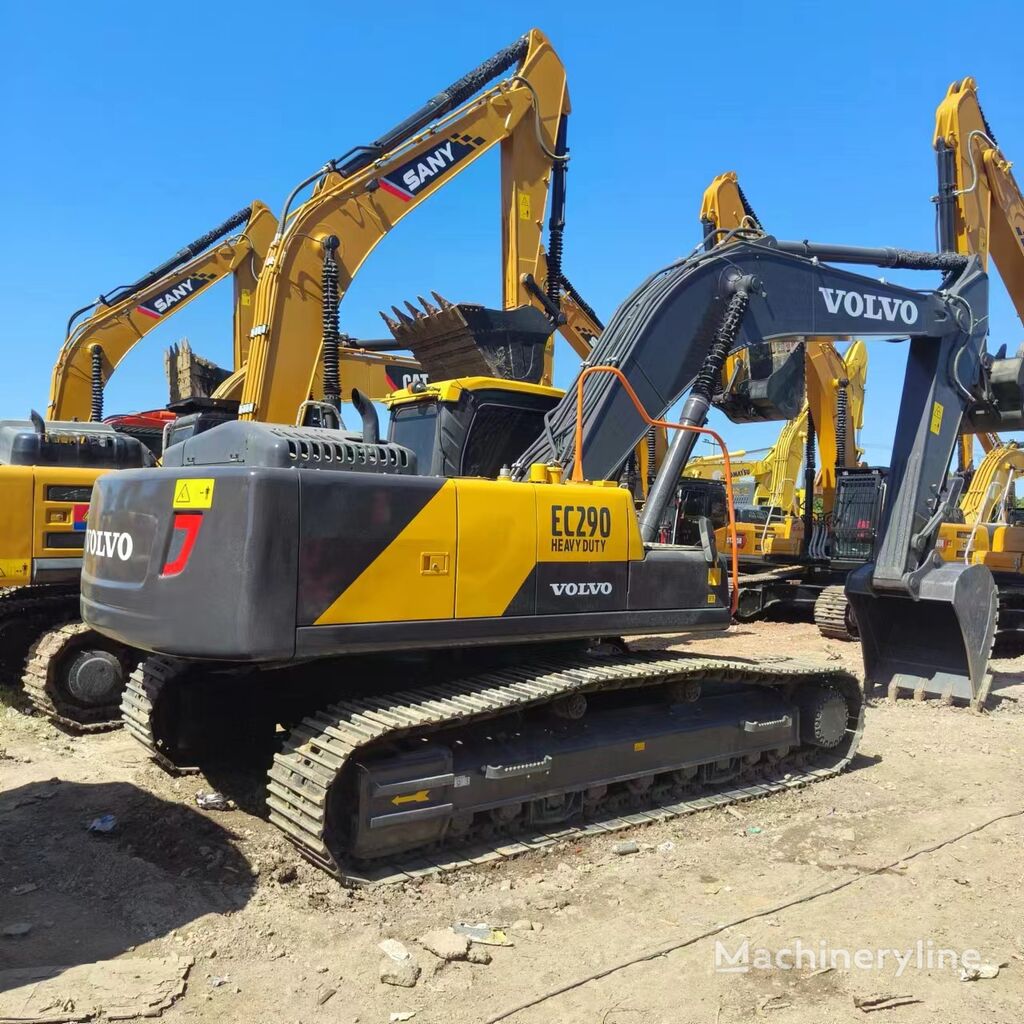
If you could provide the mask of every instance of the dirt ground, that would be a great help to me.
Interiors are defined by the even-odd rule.
[[[344,890],[298,858],[265,821],[244,811],[204,812],[195,807],[194,793],[210,786],[202,777],[170,778],[148,762],[124,732],[74,739],[20,712],[16,698],[0,706],[0,927],[30,925],[27,935],[0,938],[0,968],[61,965],[175,953],[195,957],[184,994],[162,1017],[169,1022],[388,1022],[393,1014],[413,1014],[414,1024],[485,1022],[591,974],[604,975],[503,1018],[515,1023],[674,1024],[765,1019],[781,1024],[829,1021],[1020,1022],[1024,1008],[1024,815],[985,825],[998,815],[1024,814],[1021,771],[1024,730],[1024,655],[998,658],[995,697],[984,715],[910,700],[870,707],[860,755],[844,776],[800,790],[541,852],[403,886],[363,891]],[[808,623],[767,623],[739,627],[727,638],[694,642],[687,649],[734,653],[817,654],[859,671],[859,646],[824,642]],[[489,965],[443,961],[418,946],[420,936],[458,921],[507,926],[511,947],[489,947]],[[798,940],[806,950],[914,950],[902,974],[891,954],[872,970],[803,961],[797,969],[763,968],[757,958],[794,948]],[[415,988],[391,987],[378,979],[384,937],[404,942],[423,971]],[[997,976],[964,982],[957,970],[934,960],[939,950],[976,950],[984,964],[1001,965]],[[716,940],[732,955],[746,938],[754,967],[745,973],[715,971]],[[108,835],[87,832],[86,824],[103,814],[115,814],[118,827]],[[917,1000],[874,1010],[856,1002],[880,996]],[[639,851],[617,856],[614,845],[632,839]],[[716,937],[687,941],[743,917]]]

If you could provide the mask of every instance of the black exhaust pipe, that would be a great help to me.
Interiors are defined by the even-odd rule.
[[[367,444],[379,444],[379,421],[376,409],[371,401],[357,389],[353,388],[351,394],[351,400],[362,421],[362,430],[363,442]]]

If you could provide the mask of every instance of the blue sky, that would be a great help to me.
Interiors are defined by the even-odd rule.
[[[995,0],[973,22],[962,3],[732,3],[728,5],[564,3],[537,8],[457,2],[399,7],[292,2],[287,8],[263,1],[174,8],[136,4],[7,4],[0,92],[7,142],[0,180],[7,204],[0,267],[4,313],[0,416],[20,416],[46,405],[50,370],[70,311],[136,277],[255,197],[277,210],[290,187],[330,158],[381,133],[470,68],[535,24],[548,34],[566,65],[573,104],[565,270],[605,319],[640,279],[698,242],[697,212],[703,188],[717,172],[734,169],[766,227],[778,235],[854,244],[934,248],[933,112],[951,80],[973,73],[990,121],[1006,155],[1024,160],[1022,36],[1024,4]],[[432,288],[453,299],[496,303],[500,293],[497,160],[488,156],[408,218],[381,244],[342,305],[342,327],[354,336],[381,336],[376,310]],[[196,350],[224,364],[230,361],[229,287],[226,282],[137,346],[108,387],[107,412],[159,406],[165,399],[161,352],[167,344],[187,335]],[[872,344],[865,445],[871,462],[888,458],[905,361],[905,346]],[[997,281],[991,307],[993,341],[1017,348],[1024,331]],[[771,441],[776,427],[725,427],[731,445],[751,449]],[[564,345],[559,351],[558,382],[571,380],[575,359]]]

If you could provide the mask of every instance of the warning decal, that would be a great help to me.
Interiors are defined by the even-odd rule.
[[[211,478],[189,478],[176,480],[172,508],[177,509],[210,509],[212,505],[215,481]]]

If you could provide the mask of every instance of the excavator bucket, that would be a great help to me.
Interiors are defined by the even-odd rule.
[[[419,296],[420,308],[406,301],[406,312],[393,305],[392,315],[380,314],[398,343],[411,351],[432,381],[463,377],[484,376],[538,384],[543,374],[545,346],[553,331],[553,325],[541,311],[531,306],[523,306],[509,310],[499,310],[468,303],[453,304],[433,291],[437,305]]]
[[[999,601],[990,571],[984,566],[947,563],[928,572],[921,580],[918,598],[882,591],[871,586],[872,565],[865,566],[850,574],[847,581],[847,593],[855,614],[861,640],[865,670],[865,690],[869,695],[883,691],[894,699],[902,691],[911,691],[915,697],[936,697],[952,703],[968,703],[979,708],[987,699],[992,679],[987,667],[996,627]]]

